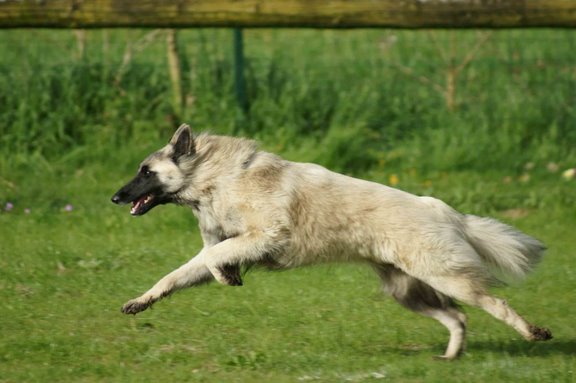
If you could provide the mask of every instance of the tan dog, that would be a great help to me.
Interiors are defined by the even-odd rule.
[[[126,303],[121,310],[126,314],[135,314],[148,308],[155,302],[177,290],[213,280],[229,285],[241,285],[240,266],[262,265],[272,268],[287,268],[333,261],[356,261],[371,265],[381,278],[386,292],[407,308],[438,320],[450,330],[450,340],[443,358],[453,359],[463,350],[467,320],[452,299],[479,307],[512,327],[528,340],[547,340],[553,338],[549,330],[531,325],[502,300],[488,295],[487,288],[491,285],[524,277],[541,258],[544,248],[540,242],[496,220],[459,213],[441,201],[430,197],[419,197],[396,189],[332,172],[318,165],[290,162],[270,153],[259,151],[252,140],[202,134],[194,137],[188,125],[182,125],[173,136],[169,144],[144,160],[136,177],[112,197],[114,203],[132,203],[131,214],[142,215],[158,204],[173,203],[189,206],[199,221],[204,248],[187,263],[167,275],[141,296]]]

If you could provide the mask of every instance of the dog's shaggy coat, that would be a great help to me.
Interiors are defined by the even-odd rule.
[[[194,137],[188,125],[182,125],[175,133],[169,144],[143,161],[137,176],[113,196],[115,203],[133,203],[131,214],[142,215],[158,204],[175,203],[191,207],[199,222],[204,248],[187,263],[164,277],[145,294],[123,305],[122,312],[135,315],[174,291],[212,280],[229,285],[241,285],[240,266],[262,265],[280,269],[332,261],[358,261],[371,265],[381,278],[386,292],[407,308],[437,320],[449,329],[450,339],[443,358],[452,359],[460,354],[464,346],[466,318],[452,299],[479,307],[511,326],[527,340],[546,340],[552,338],[549,330],[531,325],[503,301],[488,294],[488,286],[525,277],[542,257],[544,247],[539,241],[493,219],[461,214],[438,199],[413,195],[396,189],[332,172],[318,165],[290,162],[258,149],[252,140],[202,134]]]

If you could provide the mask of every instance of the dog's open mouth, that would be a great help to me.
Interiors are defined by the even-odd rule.
[[[147,194],[133,201],[132,202],[132,207],[130,213],[135,216],[144,214],[149,210],[156,205],[155,197],[151,194]]]

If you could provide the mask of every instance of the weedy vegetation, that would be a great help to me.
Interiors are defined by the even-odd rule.
[[[333,382],[337,381],[470,382],[500,381],[567,382],[575,381],[576,337],[573,322],[576,315],[573,229],[576,223],[576,180],[561,173],[576,166],[576,34],[568,30],[460,31],[395,31],[245,30],[247,112],[239,109],[235,94],[230,30],[179,30],[177,48],[180,59],[182,105],[176,105],[169,69],[165,31],[99,30],[82,32],[35,30],[0,31],[0,377],[0,382],[64,381]],[[377,278],[363,265],[330,265],[277,273],[249,272],[241,289],[214,284],[184,291],[133,318],[120,314],[120,305],[197,252],[202,245],[194,217],[186,210],[166,205],[137,220],[108,199],[135,171],[142,156],[164,144],[181,121],[215,133],[248,136],[259,140],[264,148],[296,161],[314,161],[337,171],[395,186],[414,193],[439,197],[463,212],[498,217],[546,243],[550,248],[540,267],[522,285],[495,290],[527,318],[550,328],[556,338],[547,343],[531,344],[481,311],[467,308],[471,327],[468,352],[452,363],[431,360],[445,347],[445,330],[436,322],[408,312],[380,293]]]

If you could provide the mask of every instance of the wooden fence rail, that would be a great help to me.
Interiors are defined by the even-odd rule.
[[[27,27],[70,28],[137,27],[170,28],[209,27],[302,27],[325,28],[355,28],[372,27],[413,28],[436,27],[459,28],[552,27],[576,27],[576,0],[0,0],[0,28],[22,28]]]

